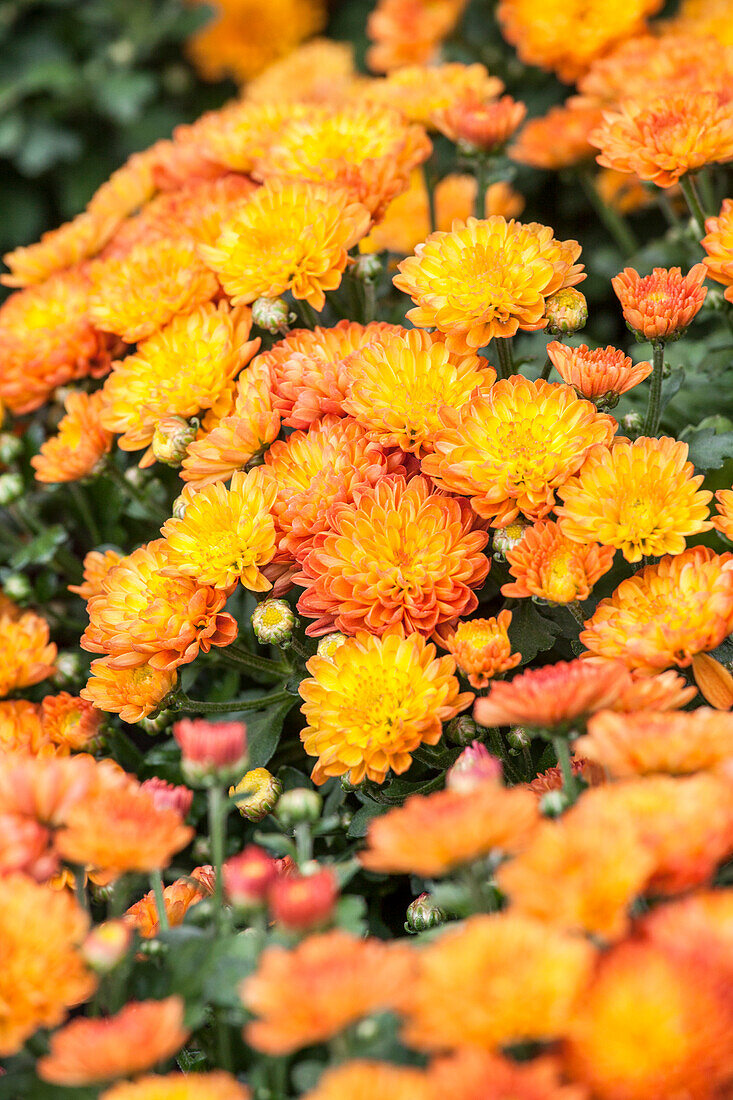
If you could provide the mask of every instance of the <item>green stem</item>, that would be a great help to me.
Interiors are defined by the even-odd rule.
[[[474,216],[478,219],[485,219],[485,197],[487,188],[489,164],[487,156],[480,155],[476,157],[475,166],[475,177],[477,188],[474,203]]]
[[[432,173],[428,167],[427,163],[423,163],[422,168],[423,178],[427,196],[430,233],[435,232],[437,228],[437,222],[435,198],[433,179]]]
[[[366,279],[363,284],[364,301],[363,316],[363,323],[368,324],[376,319],[377,314],[376,285],[371,279]]]
[[[693,178],[688,174],[683,174],[679,180],[679,184],[688,206],[693,220],[700,236],[705,235],[705,215]]]
[[[223,713],[239,711],[255,711],[290,700],[294,700],[292,694],[286,691],[282,691],[251,700],[234,700],[218,702],[191,699],[180,691],[171,701],[169,705],[171,710],[204,713]]]
[[[224,920],[223,889],[223,880],[222,867],[224,860],[224,848],[225,814],[228,807],[224,802],[222,789],[216,785],[209,788],[207,794],[209,835],[213,865],[215,873],[214,894],[214,915],[216,934],[220,933]]]
[[[505,379],[511,376],[514,372],[511,337],[498,337],[495,344],[497,352],[498,362],[498,379]]]
[[[664,361],[664,342],[660,340],[654,340],[652,344],[653,356],[653,369],[649,391],[647,408],[643,428],[643,435],[649,437],[655,436],[658,430],[661,417],[662,377]]]
[[[132,483],[116,465],[113,461],[109,461],[105,467],[104,473],[113,483],[117,485],[128,498],[139,505],[156,525],[160,526],[161,517],[149,502],[145,494]]]
[[[295,825],[294,831],[297,855],[297,861],[300,868],[312,859],[312,838],[309,822],[300,822]]]
[[[548,379],[552,369],[553,365],[552,361],[549,356],[547,356],[541,372],[539,378],[546,381]]]
[[[89,532],[93,544],[97,545],[102,541],[99,527],[90,508],[85,494],[78,484],[70,481],[69,488],[75,504],[82,520],[85,524]]]
[[[275,679],[283,679],[290,673],[291,669],[289,665],[282,662],[277,662],[248,652],[235,645],[231,645],[218,651],[217,655],[225,657],[238,664],[259,672],[270,675]]]
[[[287,646],[282,647],[291,649],[302,658],[308,661],[312,655],[297,638],[293,634],[288,641]]]
[[[86,871],[84,867],[77,865],[74,869],[74,875],[75,891],[77,902],[80,908],[86,912],[89,912],[89,907],[86,886]]]
[[[488,727],[488,740],[492,753],[502,761],[504,758],[504,746],[502,737],[500,731],[495,727]]]
[[[308,302],[303,299],[298,299],[298,308],[300,312],[303,323],[305,326],[312,329],[316,327],[318,323],[318,319],[314,310]]]
[[[603,224],[617,245],[623,256],[627,258],[638,250],[638,243],[634,235],[624,218],[605,202],[598,191],[593,174],[588,169],[580,169],[578,173],[579,179],[589,201]]]
[[[577,799],[579,792],[578,783],[572,769],[569,742],[565,736],[553,737],[552,742],[563,777],[563,789],[569,804],[572,805]]]
[[[163,888],[163,882],[160,870],[155,870],[150,873],[150,883],[154,895],[156,908],[158,919],[159,932],[168,930],[169,924],[165,903]]]
[[[585,624],[585,616],[578,600],[576,600],[565,605],[568,609],[577,623],[584,627]]]
[[[221,1010],[219,1008],[215,1013],[215,1026],[217,1038],[217,1057],[219,1067],[231,1073],[234,1069],[232,1048],[231,1041],[231,1030],[223,1018]]]

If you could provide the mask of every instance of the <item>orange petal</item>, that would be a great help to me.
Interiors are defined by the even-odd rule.
[[[733,705],[733,676],[720,662],[706,653],[699,653],[693,659],[692,665],[695,680],[700,691],[708,703],[716,709],[725,711],[730,710]]]

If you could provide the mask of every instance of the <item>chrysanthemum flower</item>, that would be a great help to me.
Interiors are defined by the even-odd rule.
[[[584,722],[591,713],[611,706],[622,688],[627,684],[626,670],[620,662],[597,663],[575,660],[531,669],[515,676],[511,682],[494,681],[488,696],[478,699],[475,708],[476,721],[485,726],[517,725],[533,729],[558,731],[570,729]]]
[[[256,78],[248,83],[246,91],[246,102],[268,105],[284,103],[333,103],[345,100],[358,81],[354,60],[354,47],[350,41],[339,41],[323,37],[317,37],[305,43],[273,63]]]
[[[266,475],[262,467],[257,467],[246,473],[239,471],[234,474],[228,488],[219,482],[208,486],[193,495],[182,519],[171,518],[163,525],[162,532],[168,546],[169,568],[175,572],[195,578],[199,584],[225,589],[238,582],[252,591],[267,591],[271,586],[260,570],[275,554],[275,525],[271,512],[277,489],[274,479]]]
[[[251,1092],[246,1086],[241,1084],[229,1073],[217,1070],[210,1072],[184,1074],[177,1072],[162,1076],[152,1075],[141,1077],[132,1082],[119,1082],[101,1094],[100,1100],[250,1100]]]
[[[733,542],[733,489],[731,490],[720,490],[715,493],[715,497],[718,509],[718,513],[713,517],[712,522],[713,527],[724,535],[724,536]]]
[[[507,789],[494,783],[484,782],[469,791],[445,790],[427,796],[413,795],[403,805],[372,821],[369,828],[366,851],[362,853],[361,862],[369,870],[398,874],[412,874],[427,878],[440,877],[456,867],[495,852],[515,853],[526,847],[539,820],[536,798],[521,788]]]
[[[548,1040],[562,1035],[591,970],[594,952],[588,943],[523,915],[510,912],[486,916],[475,916],[417,953],[418,972],[414,981],[404,986],[399,1011],[407,1018],[402,1037],[411,1046],[424,1050],[467,1047],[491,1050],[525,1040]]]
[[[474,529],[475,517],[466,503],[432,491],[428,479],[419,476],[408,481],[400,474],[358,491],[352,504],[335,504],[329,512],[328,527],[315,541],[313,548],[300,550],[298,558],[301,570],[293,579],[305,589],[297,608],[304,616],[317,620],[308,626],[306,633],[317,636],[337,629],[351,635],[364,628],[377,635],[395,627],[400,633],[431,635],[439,624],[474,611],[478,602],[473,590],[481,586],[489,571],[489,560],[482,552],[489,538],[485,531]]]
[[[581,641],[594,655],[622,659],[629,668],[652,672],[674,666],[687,667],[696,653],[714,650],[733,629],[733,571],[730,554],[718,555],[707,547],[697,546],[675,556],[666,556],[657,564],[648,566],[620,584],[611,597],[601,601],[579,637]]]
[[[13,814],[0,813],[0,880],[8,875],[20,872],[38,882],[47,882],[58,870],[58,860],[51,846],[51,835],[48,829],[34,820]]]
[[[395,286],[410,296],[416,306],[406,315],[418,327],[436,327],[445,334],[448,348],[455,353],[484,347],[494,337],[510,337],[520,329],[532,332],[544,326],[545,299],[564,286],[574,285],[585,277],[581,265],[575,264],[582,248],[574,241],[561,242],[554,239],[550,228],[534,223],[524,225],[496,216],[483,220],[470,218],[464,223],[456,222],[449,233],[439,231],[430,235],[414,254],[398,264],[400,274],[393,279]]]
[[[563,484],[557,491],[563,502],[556,510],[562,534],[578,543],[596,540],[605,546],[619,548],[628,562],[639,562],[644,555],[680,554],[685,548],[685,538],[711,529],[708,506],[712,492],[700,489],[705,475],[694,475],[694,467],[688,460],[688,444],[668,437],[656,438],[642,437],[632,442],[617,440],[610,449],[600,446],[590,453],[579,473]]]
[[[79,751],[88,747],[98,734],[101,723],[101,716],[89,702],[84,699],[63,692],[57,695],[49,695],[44,698],[41,705],[41,721],[44,736],[53,744],[66,751]]]
[[[585,1093],[581,1086],[562,1083],[561,1078],[561,1066],[557,1057],[545,1056],[526,1062],[515,1062],[509,1058],[473,1049],[461,1049],[448,1056],[437,1059],[429,1068],[429,1080],[435,1086],[438,1096],[451,1096],[453,1100],[523,1100],[583,1100]]]
[[[111,450],[113,435],[103,427],[100,418],[104,400],[103,392],[98,391],[90,395],[82,391],[68,394],[64,404],[66,414],[59,423],[56,435],[49,438],[41,446],[40,453],[31,459],[37,481],[54,483],[79,480],[95,473],[107,453]]]
[[[526,105],[515,100],[509,95],[495,101],[487,102],[466,98],[434,113],[432,120],[437,129],[454,142],[487,152],[494,151],[505,144],[522,122],[526,114]]]
[[[176,927],[182,924],[186,914],[190,908],[212,894],[214,881],[213,867],[206,866],[194,869],[190,875],[179,879],[163,890],[165,911],[169,927]],[[122,919],[143,938],[148,939],[155,937],[161,929],[155,894],[151,891],[137,902],[128,908]]]
[[[93,993],[96,983],[91,973],[87,971],[78,949],[88,928],[88,916],[78,907],[71,893],[36,884],[25,875],[9,875],[2,880],[3,902],[0,911],[0,1051],[3,1056],[12,1055],[22,1048],[24,1041],[40,1027],[54,1027],[63,1021],[69,1008],[84,1001]]]
[[[604,711],[590,718],[587,734],[576,743],[578,753],[601,764],[615,779],[657,773],[680,775],[712,769],[725,760],[733,759],[733,715],[704,707],[691,712],[678,712],[623,714]]]
[[[612,280],[613,289],[620,301],[627,326],[640,336],[648,340],[660,340],[676,339],[689,325],[701,308],[708,290],[702,284],[706,276],[706,270],[703,264],[695,264],[684,277],[680,268],[655,268],[651,275],[642,277],[632,268],[627,268]],[[730,126],[733,133],[733,118]]]
[[[338,288],[347,262],[347,252],[368,231],[370,216],[365,207],[352,199],[348,191],[312,181],[272,179],[226,224],[215,246],[200,246],[200,254],[216,273],[235,304],[250,303],[259,297],[277,297],[289,289],[296,299],[305,299],[315,310],[323,310],[326,291]]]
[[[5,696],[13,691],[39,683],[54,672],[57,648],[49,639],[49,629],[47,621],[28,610],[18,618],[0,614],[0,696]]]
[[[379,72],[404,71],[414,66],[428,65],[435,60],[440,44],[456,25],[466,5],[466,0],[386,0],[378,0],[376,7],[370,12],[367,22],[367,34],[372,43],[367,52],[367,64],[372,71]],[[449,66],[437,66],[444,69]]]
[[[0,753],[22,751],[35,755],[50,744],[49,736],[44,733],[41,723],[40,705],[25,700],[0,700]]]
[[[527,121],[509,151],[511,158],[517,162],[539,168],[553,170],[575,166],[592,158],[594,150],[589,141],[589,135],[602,121],[602,110],[594,104],[584,105],[572,100],[560,106],[552,107],[544,116],[533,118]]]
[[[411,171],[430,156],[432,145],[423,128],[407,122],[403,114],[392,107],[364,105],[357,103],[335,108],[314,108],[304,117],[294,119],[284,127],[276,140],[254,167],[254,175],[265,180],[274,178],[310,180],[346,190],[353,200],[367,208],[374,219],[378,220],[391,200],[407,187]]]
[[[413,1100],[417,1097],[427,1096],[428,1082],[425,1071],[412,1067],[357,1059],[327,1069],[313,1089],[304,1094],[303,1100],[342,1100],[345,1096],[352,1100],[371,1100],[378,1096],[389,1097],[389,1100]]]
[[[438,412],[445,406],[458,411],[477,392],[487,392],[496,379],[496,373],[483,358],[473,355],[452,355],[442,341],[417,328],[401,334],[384,335],[354,353],[346,360],[345,368],[349,382],[343,409],[354,416],[369,432],[369,437],[387,447],[399,447],[404,451],[418,453],[432,449],[432,437],[443,426]]]
[[[129,787],[134,782],[120,767],[108,760],[99,763],[86,754],[66,757],[52,756],[29,756],[26,751],[0,753],[0,801],[6,813],[36,820],[42,824],[54,828],[64,823],[72,807],[91,793]]]
[[[493,677],[500,675],[517,666],[521,660],[521,653],[513,653],[508,634],[512,613],[505,609],[495,618],[479,618],[461,621],[455,626],[449,625],[438,628],[437,635],[439,641],[452,655],[459,670],[466,675],[471,686],[477,689],[485,688]]]
[[[668,28],[681,35],[715,39],[720,46],[728,47],[733,46],[733,36],[730,25],[730,0],[682,0],[673,19],[667,24]]]
[[[654,675],[633,671],[629,672],[627,683],[611,706],[612,711],[624,713],[632,713],[642,711],[668,711],[679,710],[694,698],[697,692],[694,685],[688,685],[687,680],[680,674],[671,669]],[[597,662],[605,662],[605,657],[590,658]]]
[[[724,199],[719,216],[708,218],[705,223],[706,234],[701,243],[707,254],[703,261],[706,267],[707,276],[726,287],[724,295],[727,301],[733,302],[733,199]]]
[[[4,363],[0,381],[0,399],[17,415],[33,411],[49,399],[56,387],[89,375],[97,377],[107,372],[111,361],[109,337],[93,325],[89,311],[89,281],[85,272],[75,269],[52,277],[42,285],[15,293],[4,302],[0,311],[0,354]]]
[[[84,1086],[138,1073],[172,1057],[185,1043],[189,1033],[183,1026],[184,1002],[179,996],[173,996],[162,1000],[130,1001],[115,1015],[103,1018],[80,1018],[73,1020],[51,1036],[49,1053],[39,1060],[37,1070],[42,1080],[68,1087]]]
[[[691,89],[680,92],[673,84],[670,91],[652,100],[625,99],[616,111],[604,111],[602,124],[589,136],[590,143],[601,151],[597,158],[598,163],[619,171],[635,173],[640,179],[654,182],[658,187],[667,188],[677,184],[681,176],[712,163],[726,163],[733,159],[733,104],[714,92]]]
[[[624,215],[637,212],[654,204],[654,190],[633,175],[622,173],[610,168],[600,168],[594,180],[596,189],[604,202],[609,206]],[[672,188],[668,193],[668,198],[675,203],[675,210],[680,199],[679,188]]]
[[[319,757],[312,776],[317,783],[348,772],[351,783],[359,783],[365,777],[381,783],[390,769],[400,775],[411,765],[411,754],[421,743],[436,744],[442,735],[442,721],[452,718],[470,702],[471,694],[460,694],[452,657],[435,658],[435,648],[416,633],[403,639],[392,633],[381,638],[363,633],[341,645],[330,658],[315,656],[306,663],[312,678],[301,681],[299,690],[304,702],[302,709],[307,724],[301,735],[307,754]]]
[[[646,379],[652,373],[652,364],[647,361],[635,364],[629,356],[609,345],[605,348],[590,349],[585,345],[570,347],[555,340],[547,344],[547,354],[565,383],[573,386],[579,396],[595,403],[600,403],[623,394]]]
[[[273,1055],[282,1055],[331,1038],[350,1025],[371,1014],[392,1007],[412,968],[412,952],[400,945],[390,945],[375,939],[361,939],[338,929],[328,933],[309,937],[291,951],[278,946],[269,947],[261,954],[257,971],[242,984],[241,993],[246,1007],[259,1018],[245,1028],[245,1040],[257,1050]]]
[[[518,544],[505,553],[514,581],[502,586],[502,594],[512,598],[537,597],[559,605],[587,599],[596,582],[612,567],[615,548],[593,542],[579,543],[568,538],[554,521],[540,521],[534,525],[526,528]]]
[[[173,159],[178,160],[182,151],[188,150],[181,159],[191,156],[218,173],[225,172],[249,173],[286,123],[307,113],[310,109],[306,103],[272,102],[252,102],[248,99],[231,101],[218,110],[207,112],[191,126],[178,126],[174,132],[174,142],[178,151]],[[182,163],[184,181],[190,176],[190,170]],[[172,181],[177,190],[183,184],[179,178]]]
[[[517,50],[523,63],[555,71],[563,81],[572,82],[585,72],[594,59],[606,53],[614,45],[641,32],[644,28],[646,17],[656,13],[662,5],[660,0],[634,0],[620,7],[605,3],[595,6],[590,13],[581,0],[574,0],[545,7],[539,17],[532,0],[501,0],[497,14],[503,34]]]
[[[445,426],[433,439],[434,453],[422,459],[422,469],[444,489],[469,496],[475,511],[498,527],[510,525],[522,512],[529,519],[542,519],[555,506],[555,489],[578,471],[592,445],[610,443],[617,426],[612,418],[598,413],[591,403],[578,399],[571,387],[513,376],[494,385],[488,395],[478,395],[456,413],[444,409],[442,415]]]
[[[128,668],[111,667],[110,658],[106,657],[92,661],[89,680],[81,692],[81,697],[90,702],[99,710],[119,714],[124,722],[136,723],[153,713],[176,684],[178,674],[173,670],[160,670],[147,663]]]
[[[702,945],[706,961],[719,968],[719,972],[723,973],[731,966],[731,945],[733,905],[733,892],[729,889],[698,890],[687,897],[653,908],[636,927],[645,941],[650,942],[674,953],[700,955],[699,949]]]
[[[76,586],[68,586],[69,591],[73,592],[86,600],[91,596],[99,594],[102,590],[102,581],[111,568],[121,560],[123,555],[116,550],[111,549],[104,551],[90,550],[85,556],[83,562],[83,584]]]

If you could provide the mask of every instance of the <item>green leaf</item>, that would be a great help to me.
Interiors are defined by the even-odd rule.
[[[266,766],[271,759],[278,746],[285,718],[293,705],[293,701],[289,700],[263,712],[247,716],[248,768],[252,769]]]
[[[370,822],[375,818],[384,814],[391,808],[387,805],[383,805],[370,801],[364,804],[354,815],[348,828],[347,835],[350,838],[360,838],[366,835]]]
[[[555,639],[563,631],[558,623],[544,617],[530,599],[525,599],[512,609],[512,621],[508,632],[513,649],[522,653],[522,666],[530,661],[539,653],[547,651],[553,646]]]
[[[733,431],[727,431],[716,434],[715,429],[711,427],[704,427],[698,426],[682,433],[682,437],[689,445],[689,460],[697,467],[702,470],[718,469],[726,459],[733,457]]]
[[[156,82],[149,73],[131,71],[106,74],[98,89],[98,100],[102,111],[115,121],[123,124],[131,122],[140,115],[145,105],[154,97],[156,90]]]
[[[339,928],[358,936],[364,935],[368,929],[366,917],[366,899],[359,895],[347,895],[340,898],[336,908],[335,922]]]
[[[10,560],[10,565],[16,569],[21,569],[31,565],[40,565],[51,561],[58,547],[63,544],[66,539],[66,534],[62,525],[53,525],[26,545],[14,553]]]
[[[244,1017],[244,1011],[239,993],[239,987],[243,979],[255,969],[257,956],[255,936],[244,931],[235,935],[223,938],[215,943],[207,957],[202,991],[204,1000],[208,1003],[227,1008],[240,1009]]]

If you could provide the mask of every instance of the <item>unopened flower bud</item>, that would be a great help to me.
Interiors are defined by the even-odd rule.
[[[305,932],[326,925],[332,916],[339,896],[338,880],[331,868],[322,868],[309,875],[293,874],[277,878],[270,889],[269,898],[270,911],[274,920],[289,931]]]
[[[247,752],[246,725],[240,722],[211,722],[201,719],[182,719],[173,726],[173,736],[181,748],[183,776],[192,786],[211,786],[215,784],[228,782],[240,775],[246,766]]]
[[[157,809],[175,809],[183,819],[190,810],[193,798],[193,792],[185,786],[171,784],[157,777],[153,777],[142,782],[142,789],[150,794]]]
[[[462,746],[468,745],[476,739],[478,731],[477,726],[473,719],[468,715],[459,715],[448,723],[445,728],[446,737],[453,743]]]
[[[193,442],[198,431],[199,425],[198,421],[194,419],[190,423],[182,417],[174,415],[161,419],[156,426],[151,445],[153,454],[158,461],[173,467],[178,467],[186,455],[189,444]]]
[[[266,768],[262,767],[248,771],[238,783],[229,789],[229,798],[235,802],[241,815],[250,821],[256,823],[261,821],[274,810],[282,791],[282,783],[271,773]]]
[[[125,957],[130,947],[133,931],[123,920],[115,919],[106,921],[94,927],[82,944],[81,953],[84,960],[90,968],[99,974],[106,974],[112,971]]]
[[[287,303],[282,298],[272,298],[262,297],[255,300],[252,305],[252,320],[254,325],[272,334],[284,333],[288,328],[294,318]]]
[[[170,710],[163,709],[155,715],[140,719],[137,724],[143,731],[150,735],[153,735],[161,732],[171,725],[174,712]]]
[[[29,580],[24,574],[18,573],[8,574],[3,583],[3,593],[10,599],[19,603],[24,603],[32,596],[32,586]]]
[[[466,747],[446,774],[446,788],[462,793],[471,791],[486,782],[501,784],[503,771],[501,761],[490,753],[486,747],[478,740],[474,740],[470,746]]]
[[[22,454],[23,448],[23,443],[21,438],[10,432],[2,432],[0,435],[0,463],[7,465],[13,462]]]
[[[554,335],[571,334],[583,329],[587,322],[588,316],[587,302],[585,296],[575,288],[565,288],[560,290],[546,300],[546,306],[545,310],[546,324],[545,328],[548,333]]]
[[[629,439],[633,440],[639,437],[643,430],[643,420],[639,413],[634,411],[627,414],[621,419],[621,427],[623,432]]]
[[[406,931],[410,933],[420,933],[439,926],[446,922],[446,914],[433,900],[430,894],[426,892],[420,895],[408,906],[406,914],[407,919],[404,925]]]
[[[316,791],[308,788],[295,788],[285,792],[281,795],[276,808],[275,815],[282,826],[286,828],[290,828],[301,823],[314,823],[319,820],[322,804],[322,798]]]
[[[67,685],[76,681],[82,676],[82,661],[79,655],[76,651],[63,651],[56,657],[55,667],[55,671],[52,678],[54,683],[59,686]]]
[[[261,601],[254,610],[251,620],[255,635],[260,643],[280,645],[287,641],[291,636],[295,621],[295,616],[289,604],[285,600],[272,598]]]
[[[556,817],[563,813],[567,806],[567,797],[562,789],[556,789],[545,792],[540,801],[540,807],[541,811],[545,816],[552,817]]]
[[[496,560],[504,560],[507,552],[515,547],[521,540],[528,524],[520,520],[518,520],[504,528],[499,528],[494,531],[492,543],[493,555]]]
[[[233,906],[243,912],[257,911],[265,906],[268,893],[278,874],[276,861],[264,850],[254,845],[249,845],[242,852],[223,863],[223,882],[226,895]]]
[[[0,475],[0,506],[6,506],[12,503],[23,495],[24,489],[23,477],[19,473],[11,472],[7,472]]]
[[[171,513],[174,518],[178,519],[182,519],[184,518],[189,501],[185,494],[181,494],[174,499],[171,508]]]
[[[376,282],[379,278],[382,272],[382,263],[378,256],[374,254],[363,254],[358,257],[354,263],[353,270],[354,276],[364,282]]]
[[[337,649],[347,641],[347,637],[343,633],[337,632],[333,632],[322,637],[319,641],[317,648],[317,655],[331,660]]]
[[[521,752],[529,746],[531,740],[528,734],[522,727],[517,726],[511,728],[507,733],[507,740],[511,751],[515,754]]]

